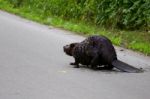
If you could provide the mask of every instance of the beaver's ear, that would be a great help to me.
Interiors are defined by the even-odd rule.
[[[72,48],[78,43],[71,43],[70,46]]]

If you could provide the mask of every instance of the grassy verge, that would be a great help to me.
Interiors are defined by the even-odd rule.
[[[127,48],[144,53],[146,55],[150,55],[150,34],[149,32],[137,31],[130,31],[112,30],[103,28],[95,26],[95,25],[87,23],[75,21],[76,20],[65,20],[61,18],[50,15],[44,16],[46,15],[41,14],[40,11],[35,9],[31,10],[31,9],[26,7],[14,8],[13,7],[11,4],[6,1],[2,0],[0,0],[0,9],[3,10],[10,12],[25,18],[38,22],[43,24],[50,25],[60,28],[63,28],[67,30],[73,31],[79,34],[86,35],[96,35],[94,34],[100,35],[104,35],[108,37],[115,45],[120,46]]]

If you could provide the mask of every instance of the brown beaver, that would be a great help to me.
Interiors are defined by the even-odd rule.
[[[79,68],[79,63],[83,65],[92,65],[90,66],[94,69],[98,67],[96,66],[100,66],[105,65],[105,68],[110,69],[114,68],[113,67],[111,64],[111,62],[115,59],[117,59],[115,50],[110,40],[103,36],[91,36],[89,37],[83,41],[79,43],[72,43],[68,45],[64,46],[64,52],[68,55],[73,56],[75,58],[75,62],[73,63],[71,63],[71,65],[75,65],[75,67]]]
[[[110,40],[104,36],[90,36],[81,42],[77,43],[72,43],[63,47],[64,51],[67,55],[72,56],[74,57],[75,61],[74,63],[71,63],[71,65],[75,65],[76,68],[79,68],[79,64],[85,65],[89,66],[90,64],[91,68],[96,69],[98,67],[103,66],[105,67],[100,67],[104,69],[109,69],[109,70],[115,67],[120,70],[122,71],[129,72],[141,72],[141,70],[129,65],[118,60],[117,57],[115,49]]]

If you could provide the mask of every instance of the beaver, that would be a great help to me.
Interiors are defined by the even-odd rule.
[[[75,68],[79,68],[79,64],[85,65],[87,66],[91,66],[92,69],[97,69],[99,67],[110,70],[114,68],[115,67],[120,70],[122,71],[129,72],[140,72],[141,70],[136,68],[121,61],[117,59],[117,55],[114,46],[113,47],[112,43],[107,37],[103,36],[93,35],[95,36],[90,36],[81,42],[72,43],[63,47],[64,51],[67,55],[72,56],[74,57],[75,61],[74,63],[70,63],[70,64],[75,66]]]
[[[111,69],[114,67],[111,64],[112,60],[116,59],[117,57],[116,58],[116,53],[114,47],[112,45],[111,41],[105,37],[103,36],[91,36],[81,42],[73,43],[72,43],[68,45],[64,46],[64,51],[66,54],[74,57],[75,61],[74,63],[71,63],[71,65],[75,65],[76,68],[79,68],[79,64],[86,65],[88,66],[91,65],[91,68],[96,69],[98,65],[99,66],[103,66],[101,65],[105,66],[106,69]]]

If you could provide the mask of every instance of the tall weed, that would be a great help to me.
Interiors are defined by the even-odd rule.
[[[150,27],[150,0],[6,0],[8,1],[15,7],[27,7],[32,10],[35,10],[40,13],[38,14],[43,14],[43,16],[50,16],[48,15],[58,16],[65,19],[70,20],[75,20],[80,21],[80,20],[94,24],[94,25],[103,26],[107,28],[115,28],[131,30],[139,30],[139,29],[143,30],[148,30]]]

